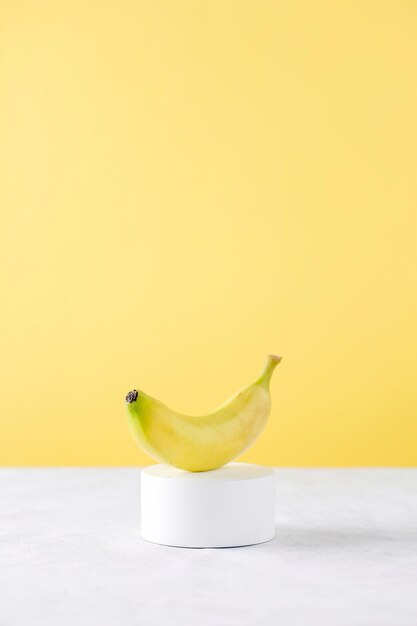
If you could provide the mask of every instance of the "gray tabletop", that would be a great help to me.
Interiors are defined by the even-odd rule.
[[[163,626],[181,624],[224,626],[268,625],[299,626],[354,626],[358,625],[417,626],[417,470],[407,469],[327,470],[276,470],[276,538],[269,543],[257,546],[229,549],[190,550],[160,546],[144,542],[139,535],[139,469],[71,469],[0,469],[0,626],[76,626]]]

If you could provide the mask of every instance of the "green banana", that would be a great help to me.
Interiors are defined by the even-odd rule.
[[[187,416],[173,411],[162,403],[140,391],[134,390],[128,393],[126,399],[129,426],[134,438],[150,456],[159,462],[166,463],[182,469],[194,472],[206,471],[221,467],[239,455],[253,443],[265,426],[270,412],[269,382],[276,365],[281,361],[281,357],[268,355],[264,369],[260,377],[252,384],[237,392],[214,412],[207,415],[196,417]]]

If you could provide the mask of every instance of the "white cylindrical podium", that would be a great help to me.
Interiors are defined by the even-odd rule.
[[[240,463],[231,463],[221,468],[205,472],[192,473],[166,465],[152,465],[141,470],[141,534],[145,540],[155,543],[173,546],[194,548],[223,547],[235,547],[262,543],[273,539],[275,531],[275,495],[274,475],[271,469],[256,465]]]

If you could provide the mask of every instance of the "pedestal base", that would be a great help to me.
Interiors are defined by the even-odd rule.
[[[152,465],[141,470],[141,533],[143,538],[151,542],[173,546],[194,548],[215,547],[234,547],[262,543],[273,539],[275,530],[274,512],[275,506],[275,488],[273,471],[266,467],[240,463],[231,463],[221,468],[206,472],[191,473],[165,465]]]

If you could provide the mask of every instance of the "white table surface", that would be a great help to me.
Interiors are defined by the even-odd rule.
[[[276,539],[266,544],[244,548],[191,550],[159,546],[142,541],[139,532],[139,469],[52,469],[0,469],[0,626],[167,626],[183,624],[194,626],[360,626],[417,626],[417,469],[277,470]]]

